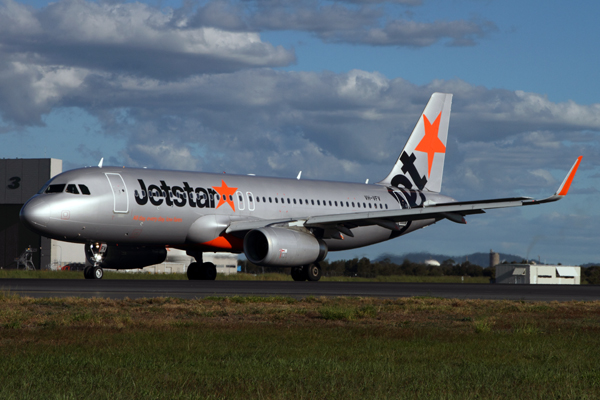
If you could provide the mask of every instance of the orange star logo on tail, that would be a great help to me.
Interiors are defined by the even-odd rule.
[[[432,125],[423,113],[425,135],[415,148],[415,150],[426,153],[428,158],[428,177],[430,177],[433,160],[436,153],[445,153],[446,147],[438,136],[439,126],[441,118],[441,111]]]
[[[227,186],[223,179],[221,187],[212,187],[220,196],[219,202],[216,207],[217,210],[223,203],[228,203],[231,207],[234,212],[235,208],[233,200],[233,196],[237,189],[238,188],[232,188]]]

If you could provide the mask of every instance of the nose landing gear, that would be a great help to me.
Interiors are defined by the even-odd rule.
[[[103,269],[100,267],[91,266],[87,266],[84,270],[84,275],[85,279],[102,279],[103,275]]]
[[[84,279],[103,279],[103,270],[101,267],[102,262],[108,246],[104,243],[88,243],[86,246],[86,255],[89,262],[93,264],[92,266],[87,266],[84,270]]]

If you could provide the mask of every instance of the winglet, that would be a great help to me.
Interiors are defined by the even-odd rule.
[[[532,200],[524,203],[524,205],[538,204],[543,203],[551,202],[559,200],[566,196],[568,192],[574,177],[576,173],[582,158],[582,156],[579,156],[562,183],[558,189],[555,194],[547,198],[540,200]]]
[[[573,179],[576,173],[582,158],[582,156],[579,156],[566,177],[565,178],[561,185],[555,194],[555,195],[560,196],[562,197],[567,195]]]

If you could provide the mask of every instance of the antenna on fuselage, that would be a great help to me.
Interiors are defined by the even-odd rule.
[[[102,157],[98,165],[99,168],[102,168],[103,163],[103,159]]]
[[[302,172],[301,170],[297,176],[297,180],[300,180]]]

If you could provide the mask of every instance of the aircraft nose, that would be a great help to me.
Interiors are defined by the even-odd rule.
[[[36,199],[34,198],[27,202],[22,208],[20,212],[20,220],[26,225],[33,229],[45,228],[48,223],[50,212],[50,208],[49,204],[42,199]]]

